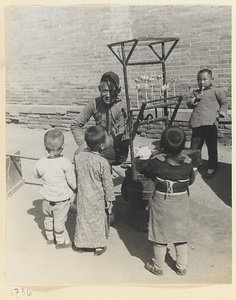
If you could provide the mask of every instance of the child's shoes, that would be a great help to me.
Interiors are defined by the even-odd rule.
[[[99,256],[103,254],[107,249],[107,247],[103,247],[101,248],[96,248],[94,252],[95,257],[96,256]]]
[[[65,243],[59,244],[57,243],[55,247],[57,248],[55,249],[59,249],[70,248],[71,247],[71,243],[69,242],[70,243],[63,242]]]
[[[176,274],[180,275],[181,276],[185,276],[186,274],[186,269],[179,269],[175,264],[175,270]]]
[[[154,262],[155,261],[151,260],[147,262],[146,261],[145,267],[146,269],[155,275],[160,276],[164,275],[163,274],[163,269],[158,267]]]
[[[47,240],[47,244],[49,245],[54,244],[54,240]]]
[[[84,252],[83,248],[79,248],[76,246],[75,246],[74,242],[72,245],[72,249],[76,252],[80,253],[84,253]]]
[[[213,177],[215,174],[216,170],[214,169],[208,169],[205,175],[205,178],[209,179]]]

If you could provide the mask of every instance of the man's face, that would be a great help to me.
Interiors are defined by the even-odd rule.
[[[105,104],[108,104],[112,103],[113,99],[115,99],[117,97],[117,93],[115,88],[113,84],[111,83],[101,82],[99,87],[100,93],[101,96]]]
[[[208,87],[211,83],[212,78],[211,78],[210,74],[206,73],[208,72],[202,72],[204,73],[200,73],[199,72],[198,77],[197,79],[198,83],[200,89]]]

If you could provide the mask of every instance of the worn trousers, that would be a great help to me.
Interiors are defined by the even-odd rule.
[[[191,147],[193,149],[199,149],[201,150],[204,143],[205,141],[208,151],[208,168],[211,169],[216,169],[218,164],[217,142],[217,127],[214,123],[214,125],[200,126],[201,127],[192,128],[192,132]]]
[[[45,219],[44,220],[45,232],[48,240],[53,240],[55,239],[58,244],[61,244],[65,242],[65,241],[69,241],[69,236],[65,226],[65,224],[67,220],[67,216],[69,209],[70,205],[69,198],[68,200],[56,202],[52,202],[47,200],[43,200],[43,202],[42,207]]]
[[[185,269],[187,265],[187,242],[182,242],[180,243],[174,243],[176,254],[176,264],[177,268],[181,269]],[[154,263],[160,268],[162,268],[164,264],[167,247],[167,244],[165,244],[153,243],[154,257]]]

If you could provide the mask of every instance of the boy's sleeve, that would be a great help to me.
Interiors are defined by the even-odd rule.
[[[147,178],[152,180],[153,181],[154,181],[156,173],[156,159],[150,159],[146,162],[145,162],[140,166],[139,167],[138,172],[142,174]]]
[[[105,161],[103,169],[102,179],[102,183],[104,191],[105,199],[103,200],[111,202],[115,200],[115,196],[114,191],[113,182],[111,174],[109,162]]]
[[[38,161],[34,166],[34,168],[33,173],[36,178],[41,178],[43,174],[40,174],[40,172],[38,166]]]
[[[193,184],[194,180],[195,182],[196,172],[193,168],[192,164],[191,162],[191,167],[190,176],[189,185]]]
[[[187,103],[187,107],[191,109],[195,108],[198,103],[199,102],[195,102],[196,96],[196,95],[194,90],[191,94],[191,95],[188,100]]]
[[[88,103],[79,114],[72,122],[71,126],[71,130],[75,140],[78,146],[81,146],[84,142],[85,144],[84,136],[84,132],[83,128],[86,123],[88,122],[91,117],[93,113],[93,100]]]
[[[69,159],[66,159],[66,162],[64,168],[65,176],[68,184],[71,188],[73,190],[77,189],[76,188],[76,182],[75,169],[73,165]]]
[[[220,115],[224,117],[227,113],[228,107],[229,107],[229,103],[225,93],[223,90],[219,89],[218,91],[217,89],[216,97],[219,104],[220,105],[219,114]]]
[[[144,163],[140,164],[138,171],[139,173],[147,175],[148,169],[149,161],[145,161]]]

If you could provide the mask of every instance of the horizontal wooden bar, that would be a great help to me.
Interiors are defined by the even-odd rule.
[[[33,160],[38,160],[41,158],[38,158],[26,156],[14,154],[6,154],[6,156],[15,157],[26,159]],[[73,160],[72,163],[73,164],[74,164]]]
[[[160,41],[156,41],[150,44],[151,45],[159,44],[164,42],[179,41],[179,38],[164,38],[162,39],[158,40]]]
[[[119,42],[112,43],[107,45],[109,47],[111,47],[119,45],[126,43],[129,43],[137,41],[137,39],[130,39],[132,40],[128,40]]]
[[[176,105],[177,103],[177,101],[174,101],[172,102],[161,104],[150,106],[146,106],[146,109],[160,108],[172,106],[172,105]]]
[[[6,156],[14,157],[26,159],[35,160],[39,160],[39,158],[32,157],[26,156],[15,154],[11,154],[7,153]]]
[[[177,103],[177,101],[173,101],[173,102],[166,103],[154,105],[152,106],[147,106],[146,105],[145,110],[148,110],[156,108],[161,108],[170,106],[178,104]],[[139,108],[133,108],[129,110],[132,112],[137,111],[141,111],[140,110]]]
[[[159,64],[163,62],[161,61],[149,61],[145,62],[130,62],[126,65],[128,66],[133,65],[144,65],[155,64]]]
[[[127,43],[130,43],[135,41],[142,42],[146,42],[146,45],[149,41],[149,43],[152,42],[152,44],[155,43],[160,43],[172,41],[179,40],[179,38],[177,37],[158,38],[150,37],[145,38],[145,37],[143,38],[137,38],[129,40],[126,40],[118,42],[108,44],[107,46],[115,46]]]
[[[148,124],[156,122],[165,121],[167,120],[167,117],[159,117],[161,118],[156,118],[142,121],[139,123],[139,127],[141,125]]]
[[[31,182],[25,181],[25,184],[33,185],[42,186],[42,183]]]
[[[157,101],[166,100],[164,101],[168,100],[175,99],[177,100],[181,97],[183,96],[172,96],[174,97],[161,98],[147,101],[144,103],[151,103]]]

